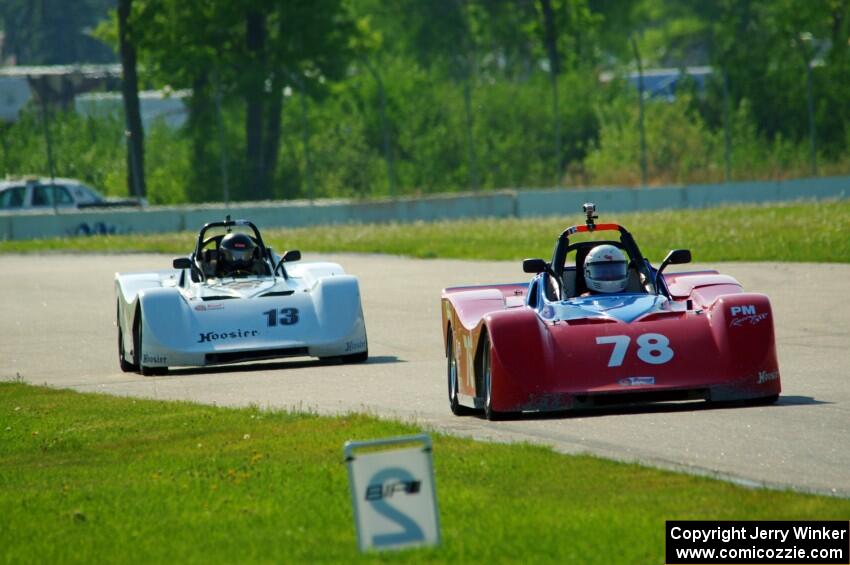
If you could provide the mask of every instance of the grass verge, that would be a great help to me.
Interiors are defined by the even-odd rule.
[[[850,500],[740,487],[719,481],[583,456],[564,456],[538,446],[490,444],[439,435],[434,436],[434,460],[443,536],[442,547],[363,557],[357,553],[342,446],[348,439],[367,439],[418,432],[417,427],[356,415],[331,419],[310,414],[222,408],[185,403],[146,401],[36,387],[18,383],[0,384],[0,562],[353,562],[358,561],[451,562],[663,562],[665,519],[846,519],[850,512]]]
[[[695,261],[767,261],[850,262],[850,200],[759,206],[742,206],[705,209],[632,213],[601,213],[601,222],[617,221],[632,232],[646,257],[659,262],[671,248],[691,248]],[[383,253],[424,258],[448,258],[502,260],[517,260],[527,257],[549,257],[558,234],[567,226],[585,222],[580,214],[539,219],[487,219],[429,223],[353,225],[263,230],[266,241],[277,250],[302,249],[314,252],[350,252]],[[187,254],[195,244],[196,232],[183,232],[174,234],[105,236],[25,241],[0,241],[0,253],[59,251],[94,252],[153,252]]]

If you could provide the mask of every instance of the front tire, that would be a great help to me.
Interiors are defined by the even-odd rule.
[[[457,416],[461,416],[469,414],[472,411],[459,403],[458,393],[459,389],[458,376],[457,359],[455,354],[453,336],[451,329],[449,329],[447,335],[447,382],[449,406],[453,414]]]
[[[481,350],[481,371],[482,375],[484,415],[487,420],[494,421],[502,419],[502,414],[495,411],[492,407],[492,374],[491,365],[492,349],[490,344],[489,335],[485,334],[482,341]]]
[[[134,363],[127,361],[125,351],[124,349],[123,334],[120,317],[120,310],[119,308],[117,317],[118,337],[118,357],[120,369],[124,372],[132,372],[136,371],[138,367]]]
[[[146,376],[166,375],[168,367],[147,367],[142,364],[143,324],[141,309],[139,308],[135,317],[133,328],[134,350],[134,362],[140,374]]]

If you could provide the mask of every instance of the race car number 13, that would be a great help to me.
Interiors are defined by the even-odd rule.
[[[279,325],[292,325],[297,323],[299,319],[297,308],[282,308],[279,310],[273,309],[262,313],[267,317],[267,322],[269,327],[273,327]]]
[[[638,346],[637,357],[642,361],[649,364],[665,364],[673,358],[674,352],[669,346],[669,340],[665,335],[654,333],[647,333],[639,336],[636,340]],[[608,367],[617,367],[622,366],[625,357],[631,340],[629,336],[624,335],[601,336],[596,338],[596,344],[613,344],[614,348],[609,359]]]

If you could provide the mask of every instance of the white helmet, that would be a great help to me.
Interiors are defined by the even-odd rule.
[[[613,293],[622,292],[625,288],[628,280],[627,261],[623,252],[615,246],[608,244],[595,246],[588,254],[584,262],[586,286],[593,291],[603,293]]]

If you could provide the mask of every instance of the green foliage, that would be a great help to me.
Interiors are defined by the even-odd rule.
[[[712,128],[702,113],[695,109],[695,101],[689,94],[680,94],[673,102],[651,101],[645,105],[648,175],[652,185],[724,182],[725,178],[725,153],[724,130]],[[810,175],[810,148],[807,140],[795,140],[778,133],[772,139],[760,134],[753,116],[752,104],[746,98],[730,113],[730,149],[731,179],[736,180],[763,179],[787,179]],[[588,154],[585,164],[589,183],[607,185],[640,185],[640,171],[635,165],[639,160],[639,115],[635,95],[620,96],[597,108],[600,126],[598,142]],[[832,160],[826,152],[820,152],[821,173],[846,174],[849,165],[846,154]]]
[[[434,1],[316,0],[133,0],[132,31],[145,85],[190,89],[189,120],[182,133],[148,132],[152,202],[197,202],[223,199],[224,159],[231,200],[313,197],[365,197],[390,195],[390,160],[397,195],[469,190],[474,184],[483,189],[596,184],[639,185],[638,103],[633,85],[600,82],[602,70],[621,77],[636,67],[629,39],[636,39],[645,67],[709,64],[716,70],[703,93],[681,81],[675,102],[647,100],[646,125],[650,184],[725,181],[726,160],[724,110],[729,105],[732,179],[785,178],[811,175],[806,68],[810,66],[819,174],[838,175],[850,173],[850,5],[847,0],[678,0],[550,0],[560,72],[557,81],[559,116],[554,117],[542,1],[499,0]],[[66,162],[60,168],[121,194],[125,166],[117,123],[85,127],[105,133],[80,144],[71,130],[55,126],[57,146]],[[37,119],[30,117],[24,124],[0,130],[0,170],[11,173],[46,172]],[[99,25],[97,35],[107,41],[115,38],[115,20]],[[256,37],[246,31],[246,17],[259,16],[262,32]],[[85,0],[76,11],[92,11],[99,0]],[[722,74],[727,75],[728,99],[724,96]],[[9,10],[24,9],[14,0]]]
[[[707,129],[700,116],[690,112],[690,100],[680,95],[673,103],[653,102],[646,105],[646,136],[648,177],[660,184],[666,184],[713,181],[722,180],[722,168],[717,172],[717,166],[723,163],[719,158],[718,143],[722,141],[718,133]],[[590,152],[586,161],[587,174],[592,184],[625,185],[640,185],[640,170],[633,165],[640,160],[639,118],[636,96],[623,96],[613,100],[611,104],[599,108],[600,133],[598,145]]]
[[[49,115],[48,122],[56,177],[74,178],[84,181],[108,196],[127,196],[126,167],[126,154],[122,120],[112,115],[86,117],[74,112],[56,112]],[[148,135],[148,199],[151,204],[183,203],[187,201],[186,176],[188,170],[187,147],[180,133],[157,121]],[[26,174],[49,175],[46,141],[41,115],[34,111],[25,113],[17,123],[4,125],[0,131],[0,176],[18,176]]]
[[[385,561],[455,563],[506,562],[656,563],[662,560],[664,519],[837,520],[847,518],[850,502],[844,499],[743,487],[715,480],[585,456],[565,456],[539,445],[483,443],[433,433],[435,473],[443,542],[438,548],[380,554],[358,554],[342,446],[349,439],[369,439],[421,432],[419,427],[354,414],[332,418],[303,413],[218,407],[115,397],[0,382],[0,477],[0,531],[4,532],[0,561],[83,563],[95,561],[151,563],[316,562],[348,563]]]
[[[50,114],[48,121],[56,177],[78,178],[111,195],[126,195],[124,139],[122,123],[113,117],[87,118],[73,112],[58,112]],[[49,172],[47,149],[42,119],[39,112],[32,111],[23,114],[17,123],[4,125],[0,137],[3,147],[2,158],[0,162],[0,175],[34,174],[47,176]]]
[[[187,173],[191,168],[188,145],[179,133],[172,130],[162,121],[157,121],[146,135],[147,147],[146,155],[147,179],[147,198],[150,203],[163,204],[176,204],[188,202],[187,194],[190,190],[187,181]]]

